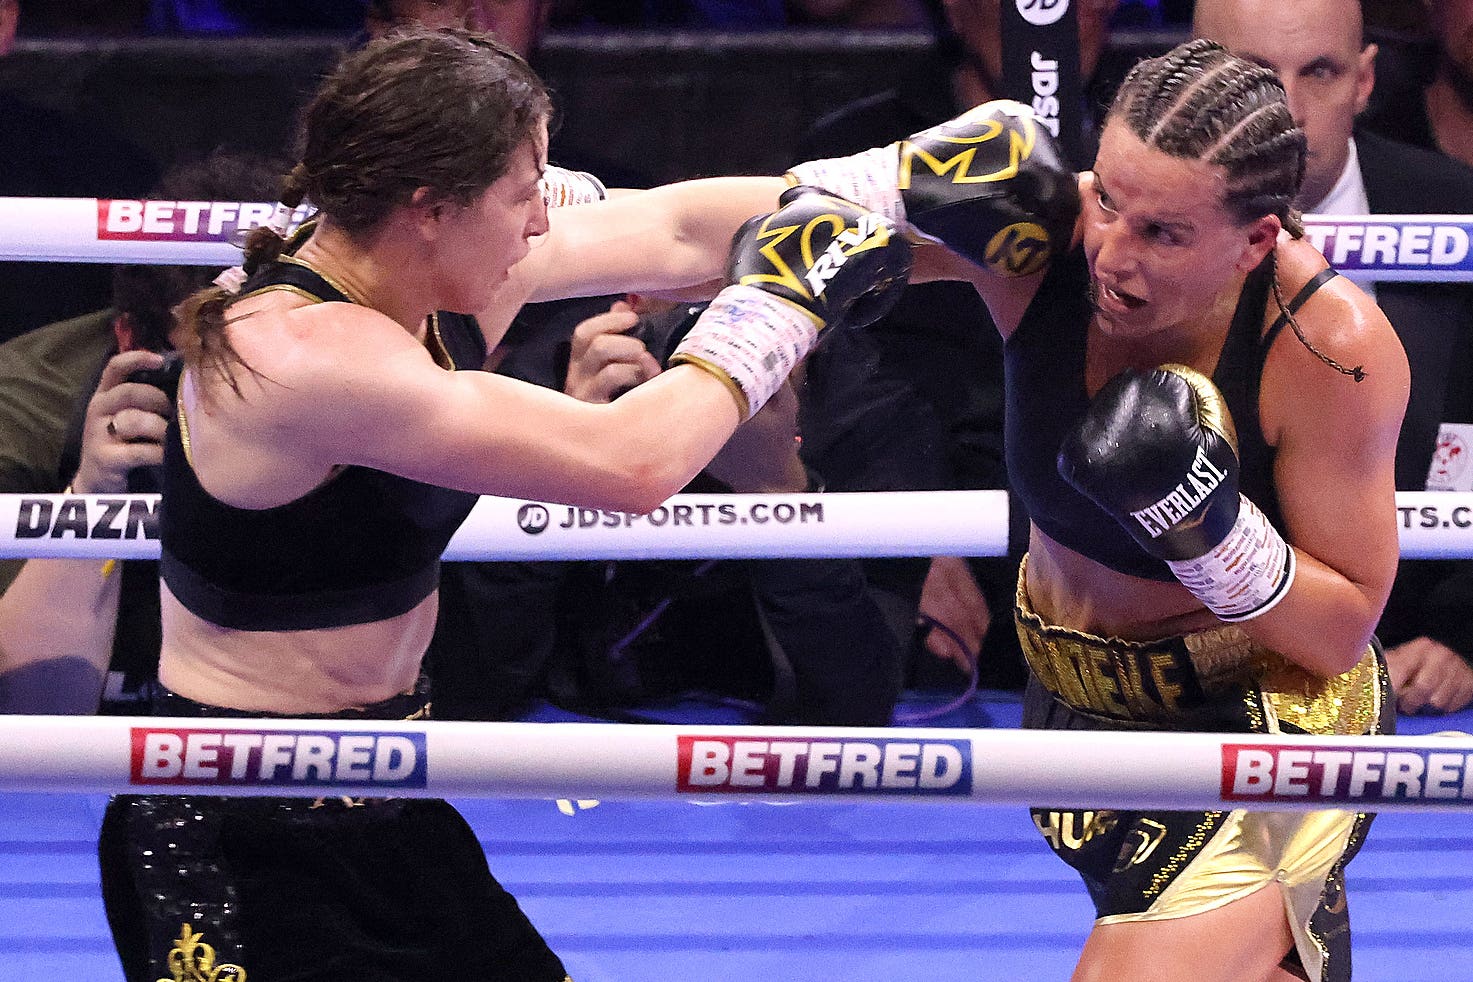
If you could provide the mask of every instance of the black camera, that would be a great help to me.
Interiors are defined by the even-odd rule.
[[[670,309],[642,315],[633,328],[626,332],[628,336],[641,340],[654,358],[663,366],[708,304],[702,303],[691,305],[681,305]]]
[[[164,361],[160,367],[134,371],[127,376],[126,381],[150,385],[162,390],[173,406],[183,368],[183,358],[175,351],[161,353]],[[159,493],[162,489],[162,466],[138,466],[128,472],[127,488],[130,493]]]
[[[177,351],[163,352],[164,363],[156,368],[136,370],[127,376],[126,381],[154,386],[164,392],[172,401],[175,397],[183,368],[183,359]]]

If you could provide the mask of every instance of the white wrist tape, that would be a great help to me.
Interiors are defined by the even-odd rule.
[[[607,189],[599,179],[590,173],[570,170],[555,166],[547,166],[540,183],[545,207],[554,208],[589,203],[605,199],[607,195]]]
[[[799,163],[786,173],[794,184],[815,186],[870,210],[881,213],[899,227],[904,227],[905,211],[899,188],[899,149],[897,143],[845,157],[824,159]]]
[[[1244,621],[1265,613],[1282,600],[1292,585],[1296,567],[1294,551],[1257,507],[1243,496],[1237,518],[1226,537],[1209,552],[1192,560],[1167,562],[1180,582],[1221,619],[1228,622]]]
[[[704,311],[670,357],[670,364],[691,363],[715,374],[731,387],[744,420],[755,414],[780,387],[813,345],[823,324],[815,315],[772,294],[751,286],[731,285],[724,288]]]

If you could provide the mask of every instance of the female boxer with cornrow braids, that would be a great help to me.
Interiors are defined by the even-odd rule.
[[[1227,185],[1223,205],[1242,221],[1267,212],[1278,216],[1285,231],[1298,240],[1305,232],[1299,213],[1284,196],[1286,187],[1298,187],[1303,180],[1305,164],[1304,136],[1291,125],[1285,126],[1286,107],[1277,77],[1252,63],[1222,63],[1223,80],[1217,85],[1198,84],[1192,92],[1164,104],[1168,95],[1175,96],[1172,78],[1142,78],[1120,91],[1126,102],[1119,112],[1138,138],[1172,156],[1206,160],[1225,169]],[[1364,376],[1363,366],[1348,370],[1310,344],[1284,298],[1277,275],[1271,279],[1275,303],[1302,344],[1328,364],[1360,381]],[[1189,43],[1182,63],[1160,65],[1155,73],[1182,73],[1190,64],[1215,58],[1218,53],[1201,41]],[[1269,252],[1268,263],[1276,262],[1276,252]]]
[[[1032,517],[1030,544],[1017,589],[1016,622],[1031,672],[1023,723],[1035,728],[1229,731],[1345,735],[1387,732],[1395,720],[1383,660],[1373,634],[1398,562],[1392,457],[1410,382],[1405,354],[1379,308],[1305,241],[1294,207],[1307,150],[1274,73],[1197,39],[1132,69],[1105,120],[1094,171],[1064,180],[1047,136],[1019,104],[988,104],[891,147],[795,166],[791,179],[845,194],[908,223],[915,234],[940,241],[954,253],[953,274],[975,283],[1005,338],[1008,478]],[[1350,980],[1350,940],[1343,871],[1363,840],[1372,816],[1350,812],[1132,812],[1090,809],[1087,802],[1043,802],[1032,815],[1048,844],[1085,879],[1098,916],[1073,977],[1077,981]],[[1299,341],[1279,339],[1289,323]]]
[[[1106,122],[1095,170],[1083,177],[1079,246],[1033,284],[985,283],[983,295],[1024,311],[1007,322],[1010,473],[1033,518],[1032,540],[1018,589],[1017,622],[1031,670],[1024,724],[1034,727],[1188,729],[1347,735],[1390,731],[1395,711],[1374,629],[1390,588],[1397,558],[1392,464],[1409,382],[1405,356],[1380,310],[1304,241],[1294,202],[1304,170],[1305,146],[1273,73],[1198,39],[1136,67],[1126,78]],[[1075,978],[1349,980],[1351,953],[1343,870],[1363,840],[1372,816],[1350,812],[1124,812],[1039,806],[1032,816],[1051,847],[1085,878],[1098,915]],[[1275,343],[1286,322],[1300,342]]]
[[[175,418],[165,439],[161,531],[163,638],[156,709],[162,716],[424,718],[430,709],[419,670],[438,615],[439,555],[482,493],[642,513],[684,486],[779,386],[821,330],[879,314],[910,268],[910,249],[884,221],[822,192],[791,192],[779,177],[693,182],[549,212],[599,194],[595,180],[546,166],[548,95],[525,61],[491,38],[462,31],[412,30],[378,39],[346,57],[311,100],[303,116],[300,164],[288,176],[272,226],[249,237],[244,265],[178,309],[186,356]],[[475,834],[448,803],[374,788],[364,760],[365,799],[322,799],[282,778],[284,798],[115,798],[107,812],[108,914],[129,981],[177,977],[181,964],[215,979],[560,982],[566,969],[489,871]],[[722,278],[730,279],[677,348],[669,370],[610,404],[595,404],[479,370],[516,310],[529,299],[686,288]],[[763,220],[811,227],[801,245],[759,247]],[[816,294],[799,286],[817,255],[844,258]],[[314,221],[283,241],[290,213],[305,199],[318,208]],[[443,331],[439,310],[474,314]],[[256,767],[242,748],[232,770]]]

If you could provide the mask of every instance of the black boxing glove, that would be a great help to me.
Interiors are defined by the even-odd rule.
[[[1165,560],[1179,580],[1223,621],[1242,621],[1263,613],[1279,602],[1293,584],[1295,554],[1258,508],[1240,493],[1236,430],[1220,392],[1207,377],[1183,365],[1164,365],[1146,374],[1127,369],[1114,377],[1095,396],[1084,418],[1065,440],[1056,463],[1061,476],[1121,523],[1149,555]]]
[[[694,364],[714,373],[731,387],[744,419],[755,413],[780,386],[826,328],[864,325],[883,315],[897,300],[911,269],[911,250],[887,218],[813,188],[795,187],[783,193],[778,211],[748,220],[734,236],[726,273],[727,284],[676,347],[668,362]]]
[[[977,264],[1007,277],[1034,274],[1069,247],[1080,208],[1077,177],[1048,131],[1037,123],[1030,108],[1018,102],[999,100],[980,105],[952,120],[916,134],[900,142],[850,156],[800,163],[788,172],[789,181],[821,187],[883,213],[924,239],[937,240]]]

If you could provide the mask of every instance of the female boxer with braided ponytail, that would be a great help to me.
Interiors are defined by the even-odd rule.
[[[1186,729],[1325,734],[1387,733],[1395,714],[1374,630],[1397,567],[1392,454],[1410,383],[1405,357],[1385,317],[1359,289],[1335,275],[1306,241],[1292,204],[1303,174],[1305,146],[1272,73],[1199,39],[1134,68],[1122,86],[1106,123],[1094,171],[1083,177],[1078,246],[1030,281],[973,278],[1002,317],[1009,386],[1007,449],[1011,478],[1033,517],[1032,540],[1017,594],[1017,625],[1032,670],[1024,723],[1034,727]],[[1099,913],[1075,979],[1349,979],[1351,954],[1343,871],[1363,840],[1372,816],[1350,812],[1126,812],[1040,807],[1032,816],[1052,848],[1083,875]]]
[[[1024,725],[1060,729],[1214,730],[1339,735],[1387,732],[1395,716],[1374,630],[1397,568],[1393,452],[1410,382],[1405,354],[1380,310],[1306,242],[1294,208],[1307,152],[1274,73],[1198,39],[1133,68],[1106,118],[1094,172],[1069,176],[1024,106],[992,103],[893,147],[794,167],[794,176],[883,210],[956,253],[955,275],[975,283],[1005,337],[1008,477],[1033,519],[1015,617],[1031,670]],[[1099,914],[1074,976],[1075,980],[1349,980],[1351,951],[1342,870],[1362,842],[1371,817],[1351,812],[1122,812],[1061,804],[1032,810],[1049,845],[1084,877]]]
[[[304,115],[301,162],[288,177],[278,220],[306,198],[318,208],[316,221],[286,243],[275,228],[251,236],[244,266],[178,309],[187,363],[165,449],[161,516],[163,640],[156,709],[165,716],[294,716],[369,719],[426,717],[419,667],[437,618],[438,556],[482,492],[642,512],[681,488],[782,382],[822,329],[878,313],[909,269],[910,251],[883,219],[823,193],[788,194],[780,178],[697,182],[580,207],[548,209],[597,189],[586,178],[546,168],[547,93],[525,62],[493,39],[461,31],[419,31],[385,37],[348,56],[314,96]],[[114,799],[107,816],[108,915],[130,982],[171,977],[238,979],[559,982],[565,967],[490,874],[475,834],[445,801],[392,798],[393,786],[373,787],[371,751],[332,765],[363,780],[366,799],[145,797]],[[674,367],[612,403],[598,405],[478,370],[515,310],[528,299],[693,286],[721,278],[731,278],[676,350]],[[239,743],[203,770],[288,780],[256,750]],[[809,226],[801,245],[759,248],[763,220]],[[477,314],[476,320],[438,317],[438,310]]]

